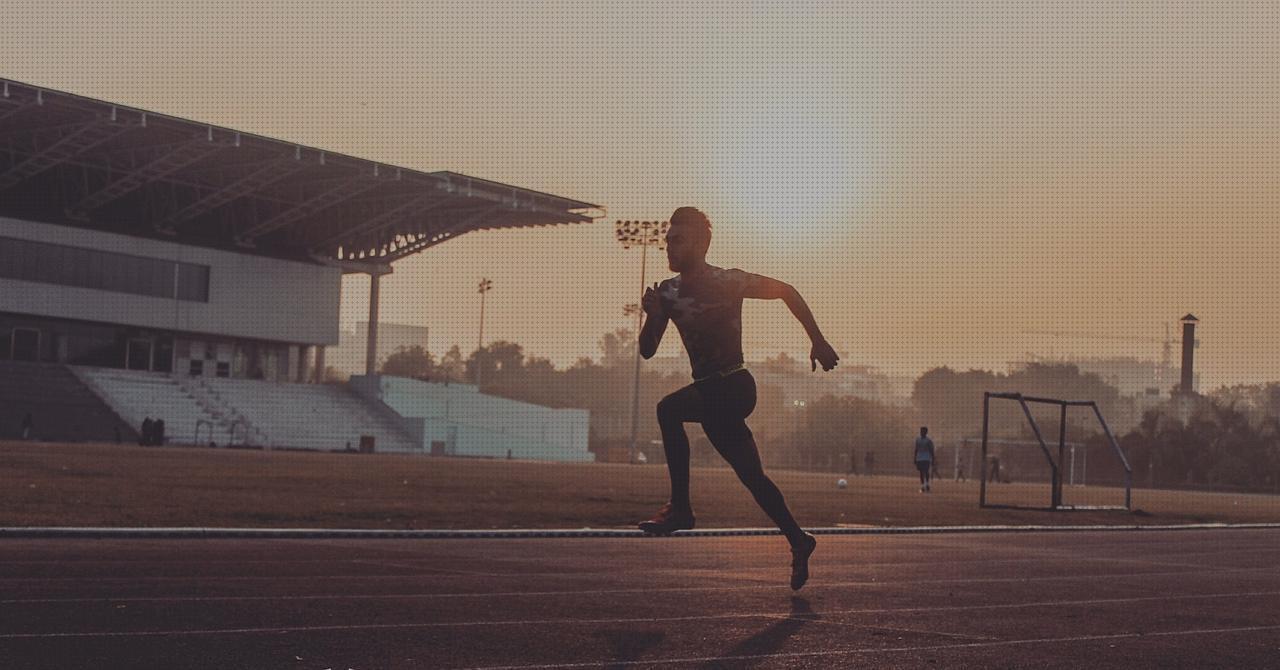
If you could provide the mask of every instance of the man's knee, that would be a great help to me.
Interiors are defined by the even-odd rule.
[[[734,471],[740,480],[753,494],[766,493],[771,489],[776,489],[758,461],[735,464]]]
[[[668,395],[658,402],[656,408],[657,417],[660,423],[680,423],[680,409],[678,405],[678,401],[674,396]]]
[[[749,485],[756,481],[767,480],[758,451],[751,432],[743,426],[740,430],[713,429],[707,432],[715,448],[728,463],[741,480]]]
[[[728,460],[732,462],[745,455],[758,453],[753,434],[744,421],[713,421],[708,419],[702,422],[703,429],[707,436],[719,452]]]

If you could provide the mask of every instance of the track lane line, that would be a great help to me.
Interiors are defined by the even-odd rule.
[[[786,584],[752,584],[736,586],[704,586],[516,592],[505,592],[389,594],[332,594],[310,595],[253,596],[129,596],[118,598],[70,598],[14,599],[0,600],[0,604],[11,604],[49,602],[144,602],[153,601],[176,602],[197,602],[278,600],[402,599],[515,597],[588,596],[639,593],[724,592],[762,590],[790,590]],[[944,579],[905,581],[899,580],[875,580],[832,582],[810,582],[812,586],[831,588],[895,585],[930,584],[989,584],[1108,579],[1126,579],[1214,574],[1263,573],[1280,579],[1274,568],[1249,568],[1228,570],[1190,570],[1166,572],[1126,573],[1113,573],[1097,575],[1077,575],[968,579]]]
[[[528,591],[423,593],[419,594],[354,594],[267,596],[174,596],[68,599],[0,599],[0,604],[16,604],[22,602],[93,602],[162,601],[280,600],[387,598],[407,597],[420,598],[458,598],[571,596],[578,595],[586,596],[637,593],[718,592],[790,589],[784,584],[759,584],[750,585],[667,587]],[[1153,572],[1130,572],[1072,575],[1050,575],[1031,577],[930,579],[926,580],[867,580],[828,582],[820,581],[809,582],[814,586],[829,588],[894,585],[933,584],[989,584],[1112,579],[1133,579],[1213,574],[1230,575],[1258,573],[1280,580],[1280,575],[1273,566],[1250,568],[1216,568]],[[335,576],[331,575],[295,577],[230,577],[218,578],[192,577],[154,578],[144,581],[197,581],[203,583],[222,581],[244,582],[249,581],[307,581],[344,579],[354,581],[372,579],[410,579],[416,575]],[[85,582],[120,581],[135,583],[145,580],[141,578],[77,578],[13,578],[0,581],[39,582]]]
[[[734,661],[758,661],[780,659],[825,658],[849,655],[862,655],[942,651],[1028,645],[1104,641],[1154,637],[1167,637],[1237,633],[1251,633],[1280,630],[1280,624],[1272,625],[1138,633],[991,641],[936,645],[909,646],[885,648],[861,648],[808,652],[791,652],[751,655],[690,657],[647,660],[629,660],[626,667],[664,666],[674,664],[707,663]],[[462,666],[468,670],[545,670],[608,666],[617,664],[617,661],[607,659],[588,663],[575,663],[487,666]]]
[[[604,618],[578,619],[567,618],[553,619],[498,620],[451,622],[424,622],[385,624],[357,624],[310,626],[285,626],[242,628],[142,631],[55,632],[43,633],[2,633],[0,639],[47,639],[52,638],[135,637],[341,631],[546,625],[603,624],[644,624],[755,618],[813,620],[805,616],[796,616],[794,612],[734,613],[670,617]],[[1256,591],[1208,594],[1144,596],[1121,598],[1043,601],[978,605],[929,606],[894,608],[865,608],[814,612],[820,616],[983,611],[1045,607],[1090,607],[1104,605],[1173,601],[1280,596],[1280,591]]]

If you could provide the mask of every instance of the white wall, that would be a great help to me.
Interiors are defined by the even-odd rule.
[[[0,311],[283,342],[332,345],[337,343],[341,271],[331,267],[275,259],[69,227],[37,223],[0,217],[1,236],[210,266],[209,303],[202,303],[0,278]]]
[[[504,458],[510,450],[512,458],[563,461],[594,461],[594,456],[588,449],[590,414],[586,409],[555,409],[479,393],[475,385],[432,383],[391,376],[361,376],[352,377],[352,386],[365,393],[375,392],[383,402],[403,417],[420,417],[424,419],[424,448],[429,451],[432,441],[445,442],[448,455]],[[371,387],[376,379],[376,391]]]

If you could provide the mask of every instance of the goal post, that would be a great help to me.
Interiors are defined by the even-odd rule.
[[[988,482],[992,473],[988,472],[989,444],[1008,442],[990,437],[989,431],[991,399],[1017,401],[1035,438],[1034,444],[1038,446],[1049,468],[1050,480],[1050,510],[1079,509],[1079,507],[1064,505],[1063,496],[1064,464],[1066,460],[1068,445],[1072,447],[1072,470],[1074,470],[1074,451],[1077,444],[1067,442],[1067,412],[1070,407],[1089,408],[1097,419],[1123,471],[1124,506],[1096,507],[1091,509],[1117,509],[1132,510],[1132,468],[1110,429],[1096,402],[1091,400],[1067,400],[1029,396],[1018,393],[984,391],[983,406],[983,421],[981,441],[979,501],[980,507],[989,507],[987,492]],[[1046,441],[1038,423],[1030,410],[1029,403],[1047,404],[1059,407],[1059,428],[1055,459],[1054,451]]]

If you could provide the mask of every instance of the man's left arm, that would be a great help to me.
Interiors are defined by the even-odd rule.
[[[821,332],[811,311],[804,299],[794,287],[782,281],[760,275],[750,275],[742,297],[758,299],[782,299],[795,318],[802,324],[812,343],[812,348],[810,356],[811,368],[816,370],[816,362],[821,364],[826,372],[835,367],[839,358]]]

